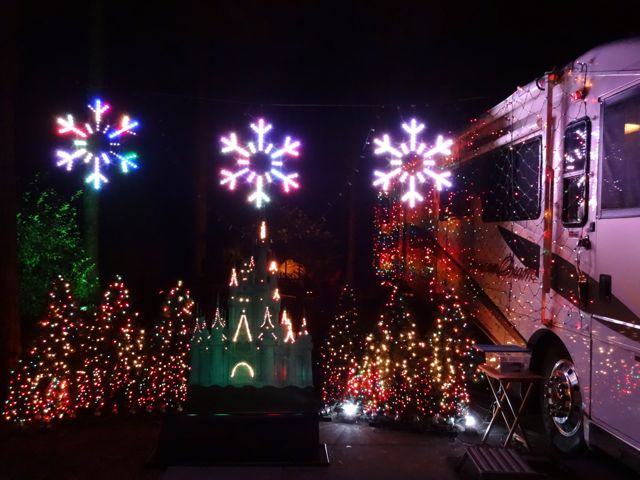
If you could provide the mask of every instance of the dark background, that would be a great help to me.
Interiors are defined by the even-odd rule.
[[[372,130],[386,129],[398,136],[400,121],[415,115],[427,122],[427,140],[439,133],[459,131],[473,119],[523,85],[556,66],[561,67],[596,45],[638,34],[638,13],[608,1],[595,10],[584,2],[523,2],[466,4],[454,2],[190,2],[19,3],[16,15],[15,147],[19,195],[36,172],[44,172],[48,183],[69,194],[82,186],[82,172],[67,173],[55,167],[54,150],[66,142],[55,135],[55,116],[69,112],[81,120],[91,99],[98,95],[112,104],[112,113],[128,112],[142,124],[133,142],[140,155],[141,169],[126,177],[113,172],[100,197],[100,266],[103,282],[119,272],[131,287],[135,304],[150,316],[160,308],[157,293],[183,277],[207,310],[216,292],[223,292],[228,281],[229,249],[251,246],[251,226],[257,218],[253,207],[244,203],[245,192],[230,193],[219,186],[217,172],[225,160],[219,152],[218,137],[232,129],[247,138],[249,122],[262,114],[274,124],[274,141],[289,133],[303,140],[302,156],[296,162],[303,187],[293,195],[275,200],[267,215],[276,219],[286,205],[298,207],[334,238],[330,252],[316,252],[337,259],[320,280],[322,295],[334,294],[352,266],[356,288],[369,299],[375,283],[371,267],[372,206],[376,196],[371,184],[372,161],[367,141]],[[197,263],[196,224],[205,225],[203,262]],[[355,256],[348,257],[349,211],[355,228]],[[331,308],[321,301],[315,316],[324,324]],[[281,259],[300,247],[289,245],[292,252],[278,252]]]

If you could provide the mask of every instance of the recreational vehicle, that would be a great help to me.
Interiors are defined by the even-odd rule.
[[[475,306],[479,325],[495,343],[528,346],[532,351],[531,368],[542,373],[545,381],[538,394],[547,434],[554,446],[567,453],[587,443],[637,457],[640,445],[640,38],[596,47],[562,69],[549,72],[521,88],[476,120],[457,139],[457,149],[447,166],[452,172],[452,187],[439,193],[436,244],[446,268],[438,268],[440,280],[456,284]]]

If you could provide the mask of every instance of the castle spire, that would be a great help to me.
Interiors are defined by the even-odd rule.
[[[220,311],[220,309],[217,305],[211,327],[211,336],[215,342],[221,342],[226,341],[225,328],[225,323]]]
[[[260,225],[260,234],[259,232],[261,242],[265,242],[267,238],[267,232],[266,221],[263,220]]]
[[[229,286],[233,286],[237,287],[238,286],[238,282],[236,270],[235,268],[232,268],[231,277],[230,281]]]
[[[215,314],[214,315],[214,319],[212,323],[212,330],[214,329],[218,329],[218,328],[222,329],[226,326],[225,325],[224,321],[221,315],[219,306],[216,306]]]
[[[206,319],[205,315],[200,317],[196,317],[194,328],[192,334],[192,341],[200,343],[205,338],[209,337],[209,331],[207,330]]]
[[[259,237],[257,249],[256,270],[256,279],[259,284],[264,284],[267,279],[267,270],[268,272],[267,257],[268,244],[267,235],[267,228],[266,221],[262,220],[260,224],[259,233]]]
[[[299,336],[308,336],[309,334],[307,327],[306,317],[303,316],[301,327],[299,334]]]
[[[293,331],[293,327],[291,322],[287,315],[286,308],[282,315],[281,323],[284,327],[286,334],[285,333],[284,343],[295,343],[295,336]]]
[[[237,342],[239,336],[243,327],[247,338],[250,343],[252,341],[252,337],[249,326],[247,317],[245,311],[243,310],[237,327],[233,338],[233,342]]]
[[[267,334],[267,339],[269,333],[275,341],[277,337],[275,333],[275,327],[272,322],[271,318],[272,320],[268,305],[265,309],[265,313],[264,317],[263,322],[260,326],[261,332],[258,338],[261,340],[265,340],[265,334]]]

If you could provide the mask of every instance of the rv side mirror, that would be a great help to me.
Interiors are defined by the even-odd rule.
[[[584,250],[588,250],[591,248],[591,244],[588,234],[586,237],[580,238],[577,244],[577,247],[580,247],[586,249]]]

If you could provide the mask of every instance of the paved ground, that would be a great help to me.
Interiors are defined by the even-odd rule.
[[[317,479],[356,480],[362,478],[369,480],[398,478],[396,479],[431,478],[445,480],[459,478],[447,462],[447,456],[463,453],[463,446],[453,438],[377,429],[364,424],[321,423],[321,441],[327,444],[331,464],[327,466],[311,467],[170,467],[162,478],[166,480],[192,480],[209,478],[242,480],[247,479],[281,480],[290,479]]]
[[[369,479],[458,479],[451,462],[461,456],[465,443],[477,443],[480,435],[465,433],[454,437],[425,433],[414,433],[373,428],[366,424],[321,423],[321,440],[327,443],[331,462],[327,467],[175,467],[163,469],[152,462],[162,419],[154,416],[126,417],[122,416],[69,422],[50,429],[34,429],[24,432],[0,430],[0,479],[32,480],[65,479],[154,480],[245,479],[346,479],[350,480]],[[609,457],[592,453],[571,459],[541,455],[529,457],[529,462],[537,471],[547,474],[548,480],[572,480],[598,478],[610,480],[625,480],[638,477]],[[503,432],[497,431],[491,441],[496,444]]]
[[[425,433],[415,433],[373,428],[366,424],[349,424],[333,422],[321,424],[321,440],[327,444],[331,465],[323,467],[268,467],[260,466],[242,467],[169,467],[161,478],[165,480],[235,479],[240,480],[260,478],[265,480],[310,479],[354,480],[362,478],[369,480],[384,479],[437,479],[441,480],[469,478],[472,471],[466,467],[460,476],[453,468],[463,453],[465,444],[478,443],[480,436],[474,433],[467,433],[454,437]],[[572,459],[549,458],[543,455],[525,456],[535,470],[546,475],[549,480],[605,478],[609,480],[626,480],[638,477],[609,457],[589,453]],[[503,432],[497,431],[491,440],[497,443]]]

